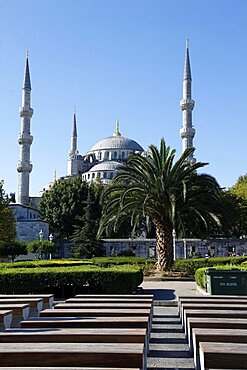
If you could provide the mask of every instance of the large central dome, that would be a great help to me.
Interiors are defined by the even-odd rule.
[[[135,141],[123,136],[110,136],[106,138],[105,138],[97,143],[90,149],[89,153],[92,152],[100,150],[122,149],[125,149],[133,151],[143,151],[143,148]]]

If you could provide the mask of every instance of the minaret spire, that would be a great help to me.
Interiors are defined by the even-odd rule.
[[[22,106],[19,110],[20,115],[21,119],[21,129],[20,133],[18,137],[18,142],[20,146],[20,159],[17,164],[17,170],[19,174],[18,185],[17,203],[24,205],[29,205],[29,176],[32,170],[32,165],[30,161],[30,148],[33,140],[33,136],[31,136],[30,131],[31,118],[33,114],[33,110],[31,107],[31,84],[29,68],[29,63],[28,50],[26,56],[26,60],[24,72],[24,77],[22,91]]]
[[[183,116],[182,121],[183,121],[182,126],[180,130],[180,134],[182,139],[182,148],[183,152],[188,148],[193,147],[193,139],[195,134],[195,130],[192,124],[192,111],[196,102],[191,98],[191,93],[192,81],[190,64],[189,51],[189,41],[187,37],[186,42],[186,49],[184,69],[183,86],[183,98],[180,102],[180,108],[181,106]],[[191,163],[195,163],[196,159],[191,155],[188,159]]]
[[[74,109],[73,121],[72,126],[71,145],[71,149],[69,153],[70,156],[76,155],[77,153],[77,131],[76,114],[76,109]]]

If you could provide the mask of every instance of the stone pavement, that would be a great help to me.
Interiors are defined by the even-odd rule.
[[[148,370],[195,370],[193,359],[190,354],[189,350],[178,314],[177,307],[159,306],[154,306],[154,316],[150,342],[150,350],[147,363],[148,367]],[[175,303],[178,295],[201,295],[201,293],[197,290],[195,281],[164,281],[156,282],[144,281],[142,285],[140,293],[149,294],[154,294],[155,300],[161,301]]]

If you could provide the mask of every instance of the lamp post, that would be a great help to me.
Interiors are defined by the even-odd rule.
[[[44,234],[42,228],[39,233],[39,240],[42,241],[44,237]]]
[[[54,238],[52,232],[49,236],[49,240],[51,244],[52,243]],[[50,261],[52,256],[50,252],[49,257]]]
[[[174,228],[172,232],[173,242],[173,259],[175,262],[176,258],[176,232]]]
[[[188,258],[187,257],[187,249],[186,240],[184,237],[183,241],[184,251],[184,259]]]

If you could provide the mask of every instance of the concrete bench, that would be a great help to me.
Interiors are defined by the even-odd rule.
[[[247,330],[225,329],[211,329],[196,328],[192,330],[192,348],[190,348],[194,353],[194,360],[195,366],[198,370],[200,369],[199,352],[199,342],[212,342],[235,343],[247,343]]]
[[[215,343],[209,342],[201,342],[199,350],[200,356],[200,366],[202,370],[211,369],[246,369],[247,365],[247,344],[231,343],[213,342]]]
[[[148,345],[147,330],[138,328],[135,329],[131,328],[84,328],[86,329],[64,328],[40,328],[39,330],[35,329],[10,329],[0,332],[0,343],[15,343],[51,342],[60,343],[60,342],[73,343],[143,343],[147,353],[148,351]]]
[[[145,369],[146,365],[144,353],[144,344],[134,343],[129,344],[125,343],[94,343],[32,343],[32,345],[29,343],[1,343],[0,350],[0,361],[1,367],[6,366],[18,366],[22,368],[26,366],[39,366],[42,362],[42,366],[46,368],[50,366],[61,367],[84,367],[129,367],[130,363],[135,368]]]
[[[110,367],[112,368],[106,367],[49,367],[45,366],[47,367],[1,367],[1,370],[141,370],[138,368],[122,368],[118,367],[116,368]]]
[[[30,308],[29,304],[18,304],[13,303],[6,304],[8,303],[4,304],[0,304],[0,310],[11,310],[12,312],[12,316],[11,327],[19,327],[19,324],[21,320],[26,320],[29,316]]]
[[[127,316],[129,317],[134,316],[136,317],[141,316],[146,316],[149,318],[150,326],[151,328],[152,320],[152,314],[151,309],[134,309],[106,308],[99,309],[95,308],[87,309],[81,309],[47,309],[40,312],[40,317],[85,317],[83,318],[90,317],[98,317],[102,316],[106,317]]]
[[[33,298],[39,298],[43,299],[43,308],[53,308],[54,294],[19,294],[5,295],[1,295],[0,293],[0,299],[9,299],[28,298],[26,299]]]
[[[65,300],[66,303],[103,303],[101,302],[108,303],[132,303],[130,302],[137,303],[149,303],[153,304],[153,299],[151,298],[139,298],[139,297],[134,299],[130,298],[115,298],[111,296],[105,297],[99,297],[89,298],[88,296],[85,298],[80,298],[76,297]]]
[[[146,315],[145,317],[91,317],[87,318],[69,317],[40,317],[36,319],[30,318],[26,321],[22,321],[20,324],[20,328],[77,328],[139,328],[143,328],[147,330],[147,335],[148,341],[150,336],[150,330],[149,319]]]
[[[185,311],[188,310],[231,310],[246,311],[247,314],[247,305],[245,304],[233,304],[227,303],[229,304],[222,303],[224,304],[218,303],[214,304],[208,303],[202,303],[204,304],[196,303],[183,303],[181,307],[181,315],[182,325],[183,325],[185,317]]]
[[[80,295],[76,295],[75,298],[122,298],[137,299],[141,299],[139,298],[146,299],[154,299],[154,297],[153,295],[137,294],[133,295],[121,294],[95,294],[89,295],[91,294],[84,295],[78,294]]]
[[[1,305],[12,304],[29,304],[30,311],[29,312],[29,316],[39,316],[40,311],[43,309],[43,299],[41,298],[20,298],[2,299],[0,297],[0,307]]]
[[[0,330],[3,330],[7,328],[10,328],[12,320],[13,315],[11,310],[0,310]]]
[[[204,298],[205,297],[199,298],[192,298],[194,299],[188,298],[180,298],[178,305],[179,314],[181,315],[182,307],[185,304],[189,304],[187,303],[194,304],[219,304],[227,304],[225,305],[232,304],[243,304],[247,305],[247,298],[243,299],[233,298],[229,300],[227,299],[223,299],[213,298],[211,296]]]
[[[203,318],[226,318],[239,319],[237,318],[247,319],[247,310],[226,310],[228,309],[222,310],[190,310],[185,309],[184,312],[184,328],[186,336],[187,336],[188,330],[188,326],[187,322],[188,318],[192,317]]]

